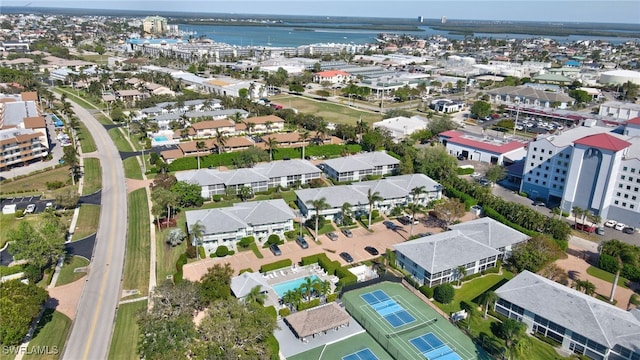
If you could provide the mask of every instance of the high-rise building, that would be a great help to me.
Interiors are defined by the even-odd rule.
[[[159,16],[152,16],[144,19],[143,22],[143,32],[151,34],[163,34],[167,32],[167,19]]]
[[[446,16],[442,16],[441,19],[441,23],[444,24],[445,24],[447,19],[446,20]]]
[[[640,227],[640,117],[628,121],[624,128],[617,130],[605,127],[593,126],[581,126],[562,133],[539,138],[529,144],[525,162],[521,187],[520,191],[527,193],[530,198],[543,200],[552,206],[557,205],[564,211],[570,212],[576,206],[593,213],[604,219],[613,219],[633,227]]]

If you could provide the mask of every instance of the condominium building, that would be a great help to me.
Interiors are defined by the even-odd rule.
[[[559,206],[565,211],[569,211],[576,206],[594,213],[604,219],[614,219],[633,227],[640,227],[640,117],[628,121],[625,127],[616,129],[596,126],[587,122],[585,126],[578,127],[562,133],[541,137],[530,143],[527,152],[520,191],[527,193],[530,198],[544,200],[552,206]]]
[[[495,291],[498,299],[495,305],[495,311],[507,317],[523,322],[529,331],[557,341],[564,350],[585,356],[590,359],[640,360],[640,309],[626,311],[600,300],[530,272],[525,270]]]
[[[357,181],[365,179],[369,175],[386,175],[395,173],[399,165],[400,161],[383,151],[370,152],[339,158],[326,160],[321,165],[324,172],[330,177],[340,182],[351,181]]]
[[[143,32],[151,34],[163,34],[167,32],[167,19],[159,16],[152,16],[144,19],[143,22]]]

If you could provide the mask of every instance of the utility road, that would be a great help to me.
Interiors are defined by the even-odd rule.
[[[78,307],[77,315],[73,323],[70,335],[64,350],[63,359],[68,360],[84,359],[91,360],[107,359],[118,304],[121,292],[121,280],[123,271],[127,233],[128,214],[126,184],[123,165],[117,149],[104,127],[85,109],[71,101],[75,112],[91,133],[97,146],[97,155],[102,165],[102,195],[99,225],[89,273]]]

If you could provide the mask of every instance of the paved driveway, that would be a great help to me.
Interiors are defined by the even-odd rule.
[[[303,249],[294,241],[289,241],[279,246],[282,252],[282,256],[276,256],[268,249],[259,249],[265,258],[259,259],[250,251],[245,251],[222,258],[210,258],[189,263],[183,267],[184,278],[193,281],[197,281],[206,273],[208,268],[216,264],[229,264],[237,275],[241,269],[250,268],[257,272],[262,265],[288,258],[294,263],[300,262],[302,257],[324,252],[330,259],[339,261],[344,266],[347,262],[338,255],[342,252],[348,252],[354,259],[354,263],[377,258],[364,250],[364,246],[373,246],[382,254],[394,245],[405,241],[409,236],[410,226],[406,225],[394,231],[387,229],[381,221],[372,225],[372,233],[361,227],[352,230],[353,238],[348,238],[338,231],[338,239],[334,242],[325,235],[320,235],[318,244],[308,237],[309,249]],[[413,234],[429,232],[437,233],[443,230],[440,228],[428,227],[421,223],[413,227]],[[467,221],[475,217],[468,213],[462,220]],[[400,225],[397,221],[393,222]]]

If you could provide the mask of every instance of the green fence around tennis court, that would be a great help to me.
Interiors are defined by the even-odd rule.
[[[353,290],[344,293],[341,299],[346,309],[391,356],[398,360],[422,360],[426,358],[409,341],[414,338],[419,337],[430,332],[434,334],[459,355],[463,360],[490,359],[488,354],[457,328],[428,305],[400,284],[388,282],[384,282],[367,287]],[[360,296],[378,290],[382,290],[412,316],[416,319],[395,328],[366,301]]]

